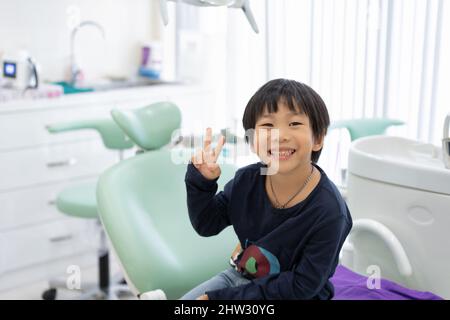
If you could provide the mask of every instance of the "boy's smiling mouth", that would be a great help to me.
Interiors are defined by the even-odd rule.
[[[288,160],[296,151],[296,149],[290,148],[280,148],[278,149],[269,149],[268,154],[271,158],[279,160]]]

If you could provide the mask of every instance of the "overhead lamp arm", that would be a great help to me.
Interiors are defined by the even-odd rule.
[[[259,33],[259,30],[256,21],[252,12],[249,4],[249,0],[179,0],[183,2],[191,5],[207,7],[208,6],[226,6],[230,8],[238,8],[242,9],[255,33]],[[177,2],[177,0],[160,0],[160,11],[161,15],[164,25],[168,25],[168,16],[167,1],[172,1]]]

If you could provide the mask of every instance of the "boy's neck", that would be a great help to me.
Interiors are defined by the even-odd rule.
[[[299,181],[303,182],[307,179],[310,174],[313,167],[313,163],[307,163],[303,165],[296,168],[295,171],[292,171],[284,173],[278,173],[270,176],[273,186],[280,192],[288,192],[291,190],[298,189]]]

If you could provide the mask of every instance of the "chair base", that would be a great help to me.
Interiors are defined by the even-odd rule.
[[[81,290],[74,290],[80,293],[71,299],[73,300],[127,300],[138,299],[132,292],[126,284],[119,284],[114,284],[106,288],[101,288],[96,284],[89,284],[84,286],[85,288]],[[66,291],[70,291],[68,290],[64,281],[53,280],[51,283],[50,288],[46,290],[42,293],[42,300],[58,300],[58,292],[63,290]]]
[[[98,283],[86,284],[84,282],[81,290],[75,289],[75,291],[79,291],[81,293],[74,297],[75,300],[90,300],[94,299],[99,300],[118,300],[122,298],[130,299],[133,298],[137,299],[136,295],[129,289],[123,277],[118,277],[111,282],[110,278],[110,274],[109,251],[104,230],[100,227],[100,246],[98,252]],[[49,280],[49,288],[42,293],[42,298],[45,300],[56,300],[58,289],[69,290],[65,279],[57,279],[59,278]],[[98,221],[100,226],[100,221]]]

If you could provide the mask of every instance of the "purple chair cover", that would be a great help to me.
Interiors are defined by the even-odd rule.
[[[367,286],[367,281],[368,277],[358,274],[339,264],[334,275],[330,280],[333,284],[335,288],[335,295],[333,300],[442,300],[442,298],[429,292],[425,292],[409,289],[389,280],[381,279],[381,289],[369,289]]]

